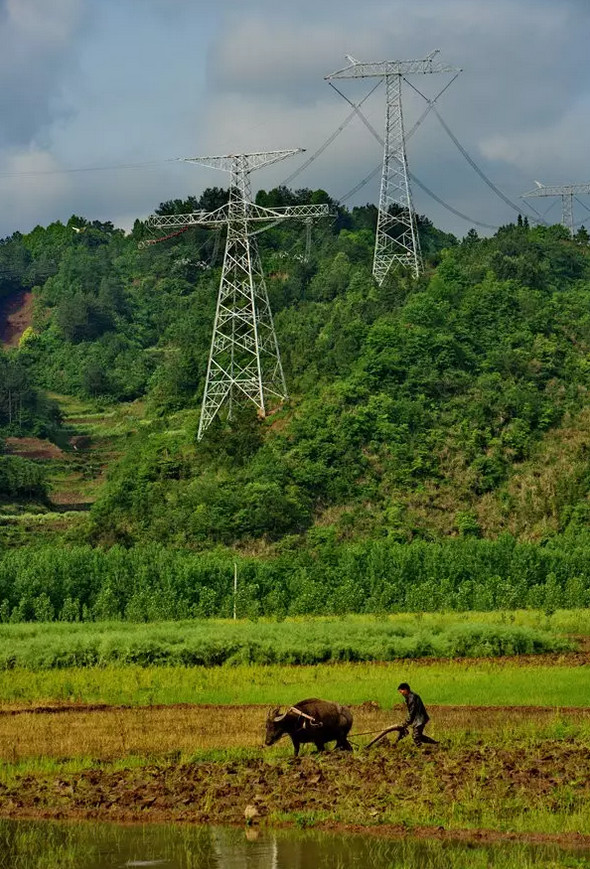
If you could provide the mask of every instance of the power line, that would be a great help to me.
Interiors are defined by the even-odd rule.
[[[381,163],[380,163],[362,180],[346,194],[339,199],[340,202],[345,202],[355,194],[374,178],[381,170]]]
[[[436,194],[422,182],[413,173],[409,173],[412,182],[416,184],[431,198],[450,212],[471,224],[487,229],[497,230],[499,225],[491,225],[477,220],[456,209]],[[355,194],[374,178],[381,170],[380,164],[373,169],[371,173],[367,176],[347,193],[338,200],[340,202],[345,202]]]
[[[466,215],[447,203],[440,197],[431,190],[413,174],[409,172],[412,182],[417,184],[424,192],[450,212],[472,224],[476,225],[483,228],[495,230],[499,229],[499,225],[492,225],[478,221]]]
[[[590,212],[590,208],[581,200],[576,196],[574,197],[576,201],[576,202],[582,206],[587,212]]]
[[[432,108],[441,125],[445,131],[457,148],[474,170],[496,195],[500,197],[506,204],[520,214],[522,209],[505,195],[489,177],[483,171],[463,146],[442,117],[437,109],[433,104]],[[430,101],[412,82],[405,78],[406,83],[420,96],[429,104]]]
[[[333,142],[353,119],[358,109],[374,92],[382,84],[381,79],[361,101],[358,105],[353,104],[353,110],[344,121],[328,138],[302,165],[288,176],[280,185],[287,185],[312,164]]]
[[[0,172],[0,177],[4,178],[17,177],[27,177],[68,174],[89,172],[112,171],[153,167],[171,162],[176,162],[176,158],[167,158],[169,159],[154,161],[149,161],[138,163],[118,164],[112,165],[46,170],[29,170],[21,172]]]

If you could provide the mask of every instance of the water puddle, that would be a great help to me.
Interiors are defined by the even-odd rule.
[[[590,851],[566,851],[553,846],[529,846],[512,843],[501,845],[473,845],[423,840],[388,840],[367,836],[336,835],[294,831],[265,831],[166,825],[127,826],[108,824],[0,821],[0,867],[8,869],[117,869],[121,867],[163,867],[167,869],[346,869],[351,866],[360,869],[534,869],[554,869],[564,867],[590,867]]]

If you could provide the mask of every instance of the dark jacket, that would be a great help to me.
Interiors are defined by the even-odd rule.
[[[429,717],[425,707],[419,695],[412,692],[410,692],[404,699],[407,706],[408,716],[407,720],[404,722],[405,726],[425,725],[429,721]]]

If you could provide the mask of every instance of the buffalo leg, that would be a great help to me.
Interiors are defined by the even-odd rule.
[[[343,739],[337,742],[337,748],[347,751],[352,751],[353,749],[351,743],[345,738],[343,738]]]
[[[292,736],[291,738],[292,740],[294,751],[294,756],[298,758],[300,746],[300,742]]]

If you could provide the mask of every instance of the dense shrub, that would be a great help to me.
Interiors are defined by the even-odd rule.
[[[559,608],[590,607],[590,537],[582,536],[551,546],[518,544],[510,536],[491,541],[468,538],[436,543],[416,542],[406,545],[385,540],[335,546],[325,545],[312,552],[297,550],[266,560],[236,556],[224,551],[199,554],[153,544],[126,549],[118,546],[105,550],[84,546],[51,546],[7,551],[0,555],[0,622],[40,621],[52,618],[63,621],[118,619],[140,622],[175,619],[231,616],[234,607],[233,588],[234,563],[238,565],[238,592],[235,601],[239,617],[366,613],[442,611],[483,611],[534,608],[552,612]]]
[[[213,667],[222,665],[253,664],[309,665],[327,662],[384,661],[432,656],[451,657],[493,656],[568,650],[572,646],[567,640],[544,631],[522,626],[479,623],[423,626],[415,621],[401,626],[394,622],[344,619],[281,623],[235,623],[203,621],[163,623],[148,626],[102,623],[67,628],[63,625],[23,626],[5,626],[0,629],[0,669],[19,667],[41,669],[132,664],[142,666],[172,665]]]

